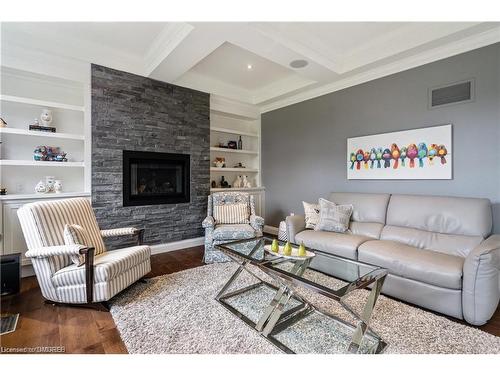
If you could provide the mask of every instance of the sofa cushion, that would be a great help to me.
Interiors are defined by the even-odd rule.
[[[300,244],[302,242],[308,247],[336,255],[352,259],[357,259],[357,250],[360,244],[371,239],[371,238],[364,236],[349,234],[310,230],[306,230],[298,233],[295,237],[295,242]]]
[[[227,224],[225,225],[216,225],[214,230],[212,236],[214,240],[229,240],[234,239],[232,240],[246,239],[250,238],[255,237],[255,230],[248,224]]]
[[[462,285],[462,274],[464,258],[458,256],[450,255],[430,250],[420,249],[394,241],[380,240],[371,240],[360,245],[358,249],[358,258],[360,261],[387,268],[391,274],[407,278],[442,287],[453,289],[461,289]]]
[[[135,246],[112,251],[107,251],[94,257],[94,277],[95,283],[106,282],[113,279],[128,270],[150,259],[150,246]],[[73,264],[59,270],[53,275],[52,280],[54,286],[59,287],[85,284],[85,267],[79,267]]]
[[[350,219],[352,214],[353,206],[351,205],[338,205],[325,199],[321,198],[319,199],[320,209],[319,219],[314,229],[318,231],[326,231],[343,233],[347,231],[349,227]]]
[[[385,224],[388,202],[389,202],[390,194],[362,193],[358,193],[332,192],[330,195],[329,200],[340,205],[353,205],[352,221],[378,223]]]

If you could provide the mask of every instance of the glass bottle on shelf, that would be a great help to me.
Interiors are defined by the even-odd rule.
[[[242,138],[240,134],[238,142],[238,149],[241,150],[242,150]]]

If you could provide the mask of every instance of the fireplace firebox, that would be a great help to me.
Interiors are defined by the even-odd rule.
[[[182,154],[164,153],[133,151],[123,150],[123,206],[132,206],[181,203],[190,202],[190,155]]]

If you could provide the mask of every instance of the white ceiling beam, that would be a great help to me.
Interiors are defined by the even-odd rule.
[[[186,23],[168,23],[153,41],[147,51],[144,58],[145,66],[144,75],[149,76],[155,70],[190,33],[194,28],[193,26]]]
[[[194,66],[226,41],[217,24],[215,24],[211,27],[207,27],[202,24],[191,24],[192,29],[182,40],[156,67],[148,76],[157,79],[173,83]]]

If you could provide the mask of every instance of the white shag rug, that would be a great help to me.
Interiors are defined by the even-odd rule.
[[[218,263],[204,266],[150,279],[145,283],[137,283],[111,301],[111,313],[129,353],[159,354],[164,353],[217,353],[222,354],[245,353],[282,353],[281,351],[217,302],[214,298],[238,266],[232,263]],[[384,353],[416,354],[432,353],[500,353],[500,338],[482,331],[386,297],[380,296],[371,320],[371,328],[389,344]],[[324,297],[304,291],[310,301],[347,320],[351,319],[339,305]],[[363,307],[368,291],[361,290],[347,300],[359,311]],[[320,273],[308,270],[310,278],[322,279],[335,284],[339,282]],[[257,281],[243,272],[239,286]],[[308,336],[301,335],[303,340],[317,343],[319,338],[314,331]],[[318,353],[317,344],[303,346],[317,349],[303,351]],[[319,353],[333,353],[328,348],[322,347]]]

